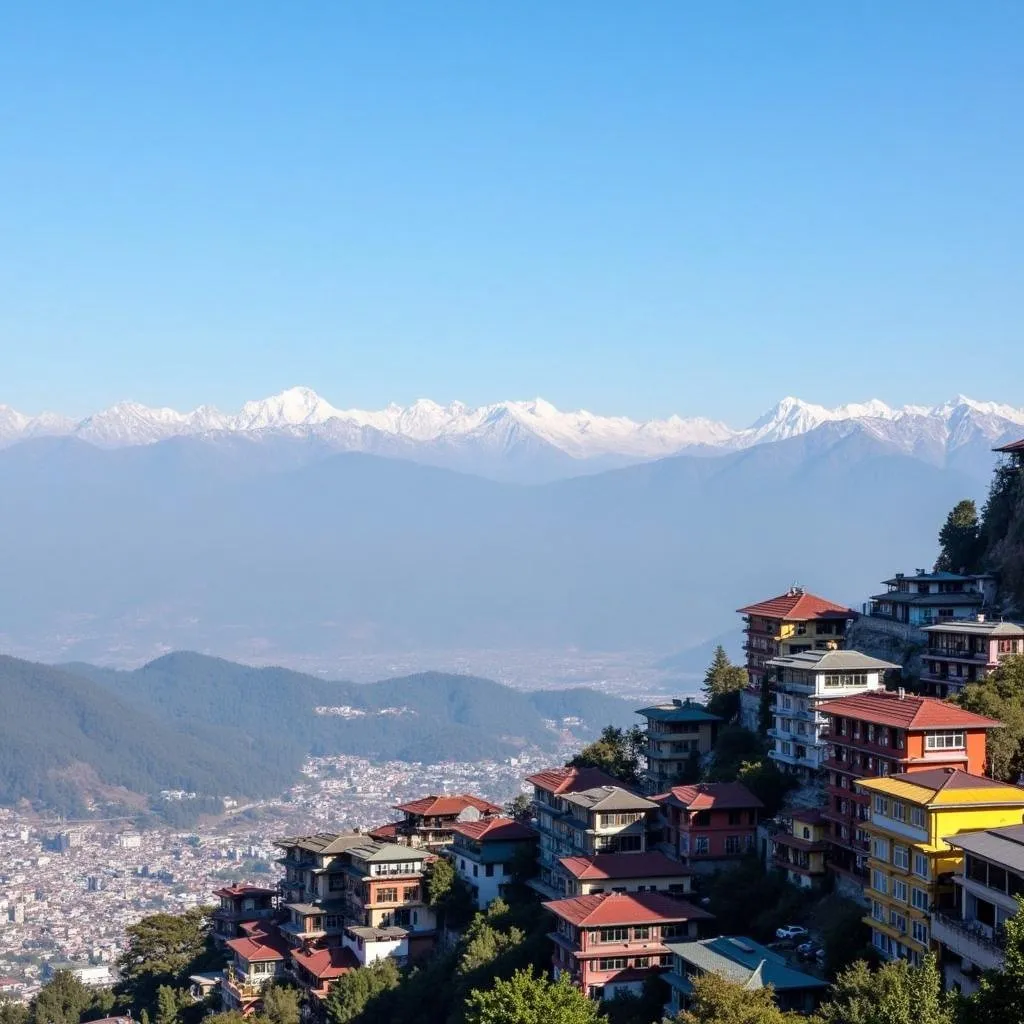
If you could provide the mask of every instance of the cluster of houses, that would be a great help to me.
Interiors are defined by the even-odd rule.
[[[714,920],[694,894],[694,878],[755,852],[796,886],[813,889],[828,883],[862,902],[873,945],[883,957],[917,961],[936,952],[948,984],[971,992],[981,971],[1002,965],[1002,928],[1024,890],[1024,788],[996,781],[987,774],[987,737],[1002,723],[964,710],[947,699],[994,670],[1007,656],[1024,654],[1024,626],[993,617],[994,581],[989,576],[922,571],[896,575],[858,612],[798,589],[742,608],[748,685],[740,697],[740,720],[754,731],[766,728],[773,760],[802,784],[803,805],[765,822],[762,803],[741,782],[676,784],[694,758],[709,755],[723,721],[692,700],[675,700],[639,710],[646,724],[646,773],[642,786],[632,787],[596,768],[554,767],[531,775],[532,803],[527,821],[509,817],[496,805],[474,795],[438,795],[398,806],[403,818],[364,833],[306,835],[279,841],[284,878],[275,889],[236,885],[219,890],[213,931],[234,957],[217,983],[225,1009],[257,1010],[266,981],[286,977],[304,988],[315,1008],[338,976],[387,956],[403,963],[428,955],[438,938],[438,922],[425,890],[429,864],[445,856],[483,909],[518,880],[534,888],[551,918],[552,970],[597,1000],[640,991],[653,972],[666,979],[673,1013],[685,1005],[695,976],[711,970],[755,988],[771,984],[783,1009],[810,1010],[826,985],[782,954],[743,936],[715,936]],[[905,666],[878,656],[879,636],[920,652],[920,685],[914,694],[891,684]]]

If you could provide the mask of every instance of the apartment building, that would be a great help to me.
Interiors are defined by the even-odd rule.
[[[826,872],[826,855],[828,848],[829,823],[816,807],[794,811],[782,830],[772,836],[770,842],[770,864],[774,869],[782,871],[790,883],[802,888],[812,888],[823,884]]]
[[[454,826],[459,823],[476,821],[501,814],[503,808],[473,794],[433,795],[395,806],[403,815],[401,820],[374,828],[367,833],[370,838],[383,842],[394,842],[437,853],[450,844],[452,840]]]
[[[262,931],[256,930],[251,934],[227,940],[224,945],[231,958],[221,977],[219,989],[223,1010],[235,1010],[246,1015],[258,1012],[262,1005],[263,991],[268,982],[285,979],[287,971],[290,951],[288,944],[274,930]]]
[[[868,865],[870,875],[864,895],[870,900],[870,914],[864,919],[872,933],[872,944],[886,958],[905,957],[916,963],[931,949],[932,912],[948,913],[957,905],[952,879],[963,859],[963,851],[948,840],[963,833],[1020,824],[1024,810],[1024,789],[953,768],[939,768],[857,781],[856,786],[870,797],[870,812],[865,827],[870,846]]]
[[[699,872],[711,871],[754,850],[758,820],[764,805],[742,783],[699,783],[676,787],[654,798],[661,809],[664,847],[667,853]]]
[[[492,817],[476,821],[462,823],[454,825],[452,843],[444,852],[451,861],[457,873],[472,891],[477,907],[482,910],[503,894],[514,877],[516,866],[525,857],[534,860],[539,836],[536,830],[520,822],[505,817]]]
[[[824,767],[825,743],[821,735],[825,722],[817,705],[827,698],[853,695],[884,688],[886,672],[898,670],[899,666],[855,651],[835,650],[814,650],[779,656],[766,662],[773,694],[771,705],[772,725],[768,734],[774,745],[769,755],[781,769],[807,778],[815,776]]]
[[[269,920],[275,914],[277,890],[246,884],[222,887],[213,893],[220,903],[211,914],[211,934],[216,944],[222,947],[230,939],[238,937],[242,934],[241,925],[248,922]]]
[[[1024,653],[1024,625],[1006,621],[992,621],[980,612],[974,620],[957,620],[924,627],[923,631],[927,636],[927,650],[922,656],[921,685],[927,692],[939,698],[953,697],[961,693],[965,686],[985,679],[1005,658]]]
[[[593,856],[575,856],[562,858],[560,862],[561,873],[566,877],[566,894],[570,896],[600,894],[606,892],[662,892],[675,897],[685,896],[692,891],[692,870],[658,850],[641,854],[600,854]]]
[[[995,578],[988,574],[965,575],[943,571],[935,572],[919,569],[912,576],[897,572],[893,578],[883,581],[887,591],[871,596],[865,613],[872,619],[888,620],[916,630],[948,620],[973,620],[994,602],[996,586]]]
[[[869,816],[869,795],[856,789],[856,780],[941,768],[958,768],[976,776],[986,773],[986,738],[989,731],[1002,726],[999,722],[933,698],[909,695],[902,691],[875,691],[823,701],[816,708],[826,723],[820,735],[826,746],[827,802],[822,814],[830,822],[828,868],[860,889],[867,878],[868,836],[864,826]]]
[[[554,929],[549,935],[553,948],[553,972],[556,979],[565,975],[591,999],[611,999],[620,994],[641,995],[645,981],[669,965],[671,955],[667,943],[679,939],[697,937],[700,923],[713,919],[709,913],[684,901],[658,893],[606,893],[567,898],[542,904],[554,916]]]
[[[645,791],[649,794],[662,792],[678,782],[690,765],[693,758],[709,753],[713,748],[721,718],[711,714],[700,704],[687,697],[644,708],[637,712],[646,722],[645,734],[647,739],[646,756]]]

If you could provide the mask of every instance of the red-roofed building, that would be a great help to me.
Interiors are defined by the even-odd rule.
[[[299,986],[309,995],[318,1000],[325,999],[332,982],[360,966],[360,962],[349,946],[334,946],[326,948],[294,949],[291,953],[294,977]]]
[[[220,983],[221,1002],[224,1010],[236,1010],[246,1015],[257,1012],[261,1007],[264,986],[269,982],[284,976],[290,950],[282,938],[275,933],[259,933],[252,937],[243,937],[227,940],[225,946],[232,958],[225,970]]]
[[[539,836],[536,830],[518,821],[503,817],[494,817],[472,822],[458,823],[453,828],[453,842],[445,851],[457,873],[473,892],[478,908],[483,909],[504,893],[514,875],[516,862],[523,857],[534,859]]]
[[[826,745],[827,805],[823,813],[830,823],[828,868],[858,884],[866,878],[868,851],[865,823],[869,820],[868,796],[854,787],[857,779],[939,768],[960,768],[976,775],[984,775],[986,763],[986,741],[989,730],[1001,727],[1000,722],[965,710],[943,700],[891,691],[874,691],[820,702],[817,709],[827,722],[821,734]]]
[[[270,920],[275,912],[277,890],[246,884],[239,884],[223,887],[214,891],[213,895],[219,899],[219,905],[211,915],[211,930],[214,941],[221,947],[229,940],[245,933],[241,926],[249,922]]]
[[[665,829],[665,839],[671,855],[678,858],[696,871],[716,869],[725,861],[741,857],[754,850],[759,813],[763,808],[762,802],[741,783],[701,783],[676,787],[652,798],[660,805]]]
[[[848,622],[856,617],[856,613],[848,608],[807,592],[802,587],[793,587],[784,594],[737,609],[743,617],[745,639],[746,665],[751,688],[758,692],[764,679],[766,662],[781,655],[788,655],[810,650],[827,650],[832,645],[842,648]]]
[[[567,878],[567,896],[599,894],[605,892],[662,892],[674,896],[684,896],[692,891],[692,872],[678,861],[656,851],[640,854],[603,854],[592,856],[576,856],[561,858],[560,865],[562,872]]]
[[[712,915],[687,902],[658,893],[606,893],[573,897],[544,903],[544,907],[555,917],[555,928],[549,935],[553,945],[553,971],[556,979],[564,974],[591,999],[610,999],[622,993],[641,994],[645,980],[669,966],[672,957],[666,942],[698,937],[699,922],[712,919]]]
[[[482,798],[469,794],[454,795],[433,795],[395,806],[405,816],[400,821],[379,826],[368,833],[371,837],[380,841],[396,842],[413,847],[438,852],[452,841],[452,827],[457,823],[474,821],[501,814],[503,808]]]

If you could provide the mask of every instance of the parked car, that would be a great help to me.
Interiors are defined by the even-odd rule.
[[[797,946],[796,951],[799,955],[809,957],[813,956],[818,947],[814,941],[807,941]]]
[[[805,927],[794,925],[788,925],[779,928],[776,932],[776,939],[792,941],[797,939],[807,937],[808,931]]]

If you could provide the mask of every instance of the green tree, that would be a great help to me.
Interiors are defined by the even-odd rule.
[[[725,726],[719,733],[705,781],[721,781],[728,782],[737,781],[741,769],[752,762],[759,762],[765,757],[766,751],[764,740],[753,732],[739,725]]]
[[[976,504],[972,499],[963,499],[951,510],[939,534],[940,552],[934,567],[935,571],[943,571],[957,573],[971,573],[980,571],[984,547]]]
[[[475,902],[471,891],[466,883],[457,875],[451,862],[443,857],[434,861],[427,870],[426,875],[428,902],[432,909],[439,913],[445,926],[459,928],[471,918],[475,908]]]
[[[606,726],[597,740],[582,749],[567,765],[574,767],[596,767],[618,779],[626,786],[637,786],[642,778],[645,761],[646,739],[643,729],[636,725],[628,729],[611,726]]]
[[[505,808],[505,812],[507,816],[521,822],[528,822],[533,818],[531,797],[525,793],[520,793],[511,801],[506,804]]]
[[[30,1006],[30,1017],[33,1024],[78,1024],[92,1002],[92,992],[70,971],[58,970],[50,981],[42,987]]]
[[[971,1024],[1007,1024],[1011,1022],[1024,1021],[1024,898],[1017,896],[1018,912],[1006,921],[1004,927],[1005,939],[1004,962],[1002,970],[985,972],[982,976],[978,992],[967,1001],[965,1020]]]
[[[745,668],[732,664],[721,644],[715,649],[712,661],[706,671],[703,684],[703,693],[705,704],[710,712],[730,721],[739,714],[739,693],[748,685],[748,678]]]
[[[24,1004],[15,1001],[4,994],[0,994],[0,1024],[29,1024],[29,1009]]]
[[[347,1024],[351,1021],[357,1020],[371,1002],[392,991],[399,985],[400,974],[393,958],[385,957],[367,966],[355,969],[337,979],[332,985],[325,1001],[325,1007],[328,1019],[333,1024]]]
[[[187,994],[168,985],[160,985],[157,990],[155,1024],[179,1024],[181,1011],[183,1004],[182,995],[185,995],[187,1000]]]
[[[822,1005],[813,1020],[815,1024],[954,1024],[954,1002],[943,993],[942,979],[933,954],[925,957],[920,967],[915,967],[905,960],[891,961],[872,971],[864,961],[859,961],[838,975],[831,989],[828,1002]]]
[[[264,990],[262,999],[263,1007],[261,1017],[271,1024],[299,1024],[301,1015],[300,997],[298,992],[295,988],[277,983],[272,983]]]
[[[970,711],[996,719],[1003,723],[1003,728],[990,730],[987,740],[988,772],[996,779],[1014,783],[1024,769],[1024,655],[1007,657],[987,678],[976,684],[968,685],[956,700],[961,706]]]
[[[989,494],[982,515],[981,535],[985,546],[983,561],[986,569],[993,570],[999,574],[1000,588],[1003,598],[1024,607],[1024,458],[1012,458],[999,463],[995,469]]]
[[[552,981],[542,975],[537,977],[530,970],[518,970],[508,979],[498,979],[491,988],[472,990],[467,998],[465,1016],[467,1024],[598,1024],[602,1020],[597,1004],[588,999],[563,976],[557,981]]]
[[[767,817],[774,817],[783,805],[786,795],[799,784],[793,777],[781,771],[773,760],[765,755],[757,759],[741,762],[736,772],[736,780],[744,784],[764,805],[763,814]]]
[[[773,991],[770,986],[758,989],[751,989],[711,972],[705,972],[693,980],[689,1007],[675,1017],[676,1024],[805,1024],[805,1018],[798,1014],[785,1012],[779,1009],[774,1000]]]

